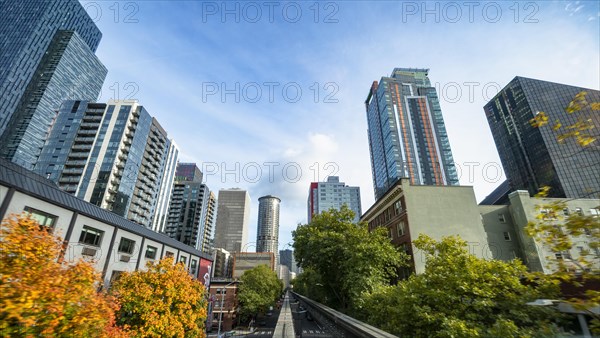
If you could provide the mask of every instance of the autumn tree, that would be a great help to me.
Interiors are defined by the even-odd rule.
[[[238,298],[241,308],[241,314],[244,316],[253,316],[267,311],[268,307],[273,305],[280,296],[283,289],[283,284],[278,278],[275,272],[270,269],[267,265],[261,265],[246,271],[240,278]]]
[[[405,266],[408,260],[406,254],[397,249],[391,242],[385,229],[380,228],[369,233],[366,223],[354,224],[354,212],[345,206],[338,210],[333,209],[314,216],[310,224],[300,225],[293,233],[295,258],[299,266],[318,275],[322,285],[312,285],[313,288],[323,288],[328,297],[324,300],[326,304],[343,312],[352,313],[360,312],[362,296],[382,285],[388,284],[396,279],[400,267]]]
[[[50,229],[40,225],[28,215],[24,214],[19,216],[12,216],[3,220],[0,232],[0,331],[4,337],[63,337],[67,336],[82,337],[123,336],[122,332],[114,326],[114,312],[118,306],[105,294],[96,292],[100,281],[100,276],[89,263],[82,261],[68,262],[61,259],[62,243],[61,239],[52,234]]]
[[[551,336],[553,328],[549,321],[556,314],[552,309],[525,305],[540,298],[555,297],[557,290],[556,286],[544,279],[527,280],[528,274],[525,267],[517,259],[509,262],[482,259],[470,254],[467,249],[467,243],[457,237],[447,237],[438,242],[421,234],[413,243],[416,248],[426,255],[425,273],[414,275],[394,286],[382,286],[366,298],[365,313],[367,321],[376,326],[391,333],[411,337],[526,337]]]
[[[121,306],[117,313],[117,323],[137,337],[205,337],[205,324],[207,313],[207,305],[204,286],[189,274],[182,263],[174,264],[173,258],[167,257],[154,264],[148,263],[147,270],[123,273],[116,282],[112,285],[111,292],[118,300]]]

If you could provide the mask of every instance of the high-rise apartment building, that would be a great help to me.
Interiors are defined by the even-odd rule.
[[[373,82],[365,103],[367,116],[371,163],[375,196],[377,200],[400,178],[409,178],[411,184],[432,185],[458,185],[458,178],[436,90],[431,84],[428,75],[429,69],[395,68],[390,77],[382,77],[380,82]]]
[[[175,142],[171,140],[167,153],[166,160],[163,167],[163,173],[158,198],[152,223],[152,230],[156,232],[164,233],[167,222],[167,220],[175,175],[179,153],[179,149]]]
[[[105,103],[89,103],[85,101],[65,101],[60,110],[55,123],[34,170],[39,173],[55,181],[62,189],[96,205],[132,220],[147,227],[151,227],[158,200],[169,191],[169,188],[162,189],[163,175],[171,171],[176,160],[168,157],[177,156],[178,151],[168,154],[172,141],[167,138],[167,134],[157,121],[135,100],[122,100]],[[163,184],[172,184],[172,181],[165,180]]]
[[[578,116],[582,116],[593,123],[596,129],[600,128],[600,113],[588,109],[576,114],[567,114],[565,109],[577,94],[583,91],[587,92],[586,98],[588,102],[600,102],[600,91],[521,77],[516,77],[489,102],[484,108],[499,155],[510,186],[511,191],[526,190],[533,196],[543,186],[551,186],[550,197],[587,198],[600,196],[600,151],[589,149],[584,149],[573,140],[558,142],[557,135],[551,128],[559,119],[564,127],[577,122]],[[535,128],[529,122],[539,112],[545,112],[551,125]]]
[[[213,194],[205,184],[202,184],[202,173],[197,167],[195,163],[180,163],[177,167],[168,216],[166,228],[166,234],[172,238],[205,252],[211,252],[210,240],[214,226],[216,201]]]
[[[355,221],[358,222],[362,212],[361,207],[360,188],[347,186],[344,182],[340,182],[338,176],[329,176],[326,182],[314,182],[310,185],[308,201],[308,222],[311,222],[313,216],[327,210],[332,209],[339,210],[344,204],[355,213]]]
[[[28,169],[33,169],[61,102],[68,99],[96,100],[99,95],[107,70],[94,54],[101,38],[101,33],[80,3],[75,0],[47,0],[43,1],[25,0],[4,0],[0,4],[0,82],[0,155]]]
[[[214,247],[224,249],[232,253],[246,251],[248,237],[250,210],[250,205],[251,201],[248,192],[244,190],[235,188],[231,189],[223,189],[219,191],[218,198],[217,216],[214,239]]]
[[[277,197],[269,195],[259,198],[259,205],[256,248],[256,252],[272,252],[275,256],[275,266],[277,266],[279,253],[278,249],[279,223],[280,206],[281,200]]]

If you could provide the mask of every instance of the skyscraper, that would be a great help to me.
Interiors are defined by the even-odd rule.
[[[165,232],[168,236],[202,251],[207,252],[211,252],[210,241],[215,219],[214,214],[216,201],[213,194],[205,184],[202,184],[202,173],[197,167],[195,163],[180,163],[177,168],[168,215],[167,223]]]
[[[390,77],[382,77],[380,82],[374,81],[365,102],[366,106],[371,161],[375,198],[379,199],[396,181],[403,177],[409,178],[411,184],[426,185],[458,185],[458,178],[449,143],[436,90],[431,84],[428,75],[429,69],[395,68]]]
[[[0,141],[0,156],[10,160],[29,169],[33,169],[57,111],[62,101],[68,99],[96,100],[99,95],[107,70],[94,54],[102,34],[77,0],[54,1],[6,0],[0,3],[0,47]]]
[[[297,273],[298,271],[296,263],[294,256],[294,252],[290,249],[286,249],[284,250],[280,250],[279,252],[280,260],[280,264],[283,265],[287,266],[290,272]]]
[[[167,222],[169,208],[175,174],[177,166],[177,162],[179,154],[179,149],[175,142],[171,140],[167,153],[166,160],[163,164],[163,173],[154,216],[152,222],[152,230],[156,232],[164,233]]]
[[[555,197],[582,198],[600,197],[600,152],[592,149],[584,149],[573,140],[569,140],[559,143],[551,127],[557,119],[565,126],[577,123],[578,114],[566,114],[565,109],[577,94],[582,91],[588,92],[586,98],[588,102],[600,102],[600,91],[521,77],[516,77],[484,107],[485,111],[511,191],[528,190],[531,195],[535,195],[542,186],[551,186],[550,196]],[[529,122],[539,112],[545,112],[551,125],[535,128]],[[589,110],[579,113],[593,123],[596,129],[600,128],[600,113]]]
[[[313,216],[327,210],[332,209],[339,210],[344,204],[355,213],[355,221],[358,222],[362,213],[360,195],[360,188],[347,186],[344,182],[340,182],[338,176],[329,176],[326,182],[312,182],[309,189],[308,206],[308,222],[311,222]]]
[[[280,206],[281,200],[277,197],[268,195],[259,198],[259,206],[257,232],[256,249],[257,252],[272,252],[275,256],[275,266],[277,266],[279,253],[278,248],[279,222]]]
[[[135,100],[122,100],[105,103],[89,103],[85,101],[65,101],[60,110],[47,142],[44,146],[34,170],[58,183],[62,189],[94,204],[148,227],[152,227],[152,220],[160,196],[170,190],[161,188],[163,174],[173,170],[168,166],[176,164],[176,159],[169,161],[169,156],[176,156],[177,152],[168,154],[172,141],[167,138],[167,134],[157,121]],[[172,181],[165,180],[163,184],[172,184]]]
[[[214,241],[214,247],[225,249],[231,253],[238,252],[242,252],[247,250],[248,232],[250,212],[250,205],[251,201],[248,192],[237,188],[231,189],[223,189],[219,191],[216,223]]]

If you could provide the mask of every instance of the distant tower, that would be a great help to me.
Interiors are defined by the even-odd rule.
[[[219,191],[217,206],[217,215],[214,240],[214,248],[221,248],[231,253],[238,252],[247,251],[246,247],[248,239],[248,233],[251,201],[248,192],[244,190],[234,188],[232,189],[223,189]]]
[[[338,176],[329,176],[326,182],[312,182],[309,189],[308,206],[308,222],[311,222],[313,216],[333,208],[339,210],[344,204],[355,213],[355,222],[358,222],[361,216],[360,187],[354,187],[346,186],[344,182],[340,182]]]
[[[259,207],[257,233],[257,245],[256,252],[271,252],[275,254],[275,260],[276,258],[275,266],[278,267],[278,257],[279,253],[278,248],[279,222],[280,204],[281,200],[277,197],[269,195],[259,198]]]

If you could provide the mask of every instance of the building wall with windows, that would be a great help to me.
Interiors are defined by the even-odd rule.
[[[275,269],[275,254],[271,252],[238,252],[232,254],[233,263],[232,272],[232,278],[236,279],[241,277],[245,271],[252,269],[260,265],[267,265],[272,271],[277,272]]]
[[[357,223],[362,213],[360,193],[360,187],[355,187],[347,186],[344,182],[340,182],[338,176],[329,176],[326,182],[312,182],[309,189],[308,206],[308,222],[311,222],[313,216],[333,208],[339,211],[344,204],[355,213],[355,220]]]
[[[370,230],[380,227],[386,228],[393,243],[402,248],[412,257],[413,267],[402,272],[404,278],[411,273],[423,273],[425,264],[425,256],[416,250],[412,243],[421,233],[438,240],[446,236],[456,235],[467,242],[469,252],[484,259],[510,260],[518,258],[532,271],[551,273],[557,259],[569,260],[578,256],[581,251],[589,251],[598,258],[595,262],[600,262],[600,251],[590,247],[591,233],[572,238],[575,247],[570,252],[556,253],[550,251],[526,233],[527,222],[536,221],[544,204],[559,202],[566,203],[565,213],[577,212],[584,215],[597,216],[600,224],[600,199],[566,199],[530,197],[528,191],[516,191],[509,195],[510,205],[477,205],[472,186],[433,186],[411,185],[408,179],[401,179],[378,201],[362,216],[361,220],[367,222]],[[563,220],[555,219],[557,226],[561,226]]]
[[[52,181],[33,173],[6,160],[0,158],[0,215],[2,219],[11,215],[27,212],[51,228],[54,234],[64,239],[68,244],[65,251],[65,260],[72,261],[82,259],[92,262],[94,266],[102,275],[104,286],[108,287],[113,279],[118,277],[123,271],[132,271],[145,268],[148,262],[171,256],[178,262],[182,262],[194,277],[198,278],[198,268],[202,260],[213,261],[210,256],[172,239],[82,200],[58,188]]]
[[[269,195],[259,198],[259,206],[258,219],[256,247],[256,252],[272,252],[275,256],[275,265],[278,265],[279,253],[278,249],[279,241],[278,242],[279,234],[279,224],[280,206],[281,200],[277,197]]]
[[[214,240],[214,248],[222,248],[230,252],[242,252],[248,242],[248,237],[251,199],[247,191],[236,188],[230,189],[221,189],[218,194],[217,213]]]

